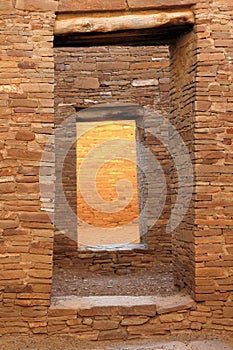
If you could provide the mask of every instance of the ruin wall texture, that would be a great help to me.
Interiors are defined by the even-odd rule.
[[[196,302],[196,308],[186,322],[181,315],[176,328],[172,328],[175,315],[164,319],[169,325],[165,332],[183,332],[192,329],[232,334],[233,328],[232,320],[233,312],[232,287],[233,278],[232,217],[232,137],[233,133],[232,116],[232,57],[233,53],[232,2],[228,0],[204,1],[172,0],[167,1],[147,0],[143,2],[139,0],[93,1],[80,1],[76,3],[63,0],[60,4],[60,11],[68,11],[71,5],[74,11],[104,11],[161,8],[184,5],[193,5],[195,24],[192,31],[171,44],[171,62],[173,82],[172,101],[174,123],[187,142],[193,159],[195,178],[193,200],[185,220],[176,231],[173,238],[175,270],[180,284],[187,287]],[[0,107],[1,111],[0,180],[1,217],[0,222],[1,244],[0,251],[1,269],[0,276],[1,304],[0,308],[1,322],[0,334],[26,334],[39,333],[60,334],[63,328],[65,334],[74,332],[84,338],[87,323],[92,325],[92,320],[80,320],[80,315],[74,310],[67,311],[64,319],[64,310],[49,311],[52,273],[53,244],[54,228],[49,217],[42,209],[39,181],[39,168],[43,147],[53,130],[54,120],[54,67],[53,30],[58,1],[48,0],[4,0],[0,5],[0,43],[1,47],[0,66]],[[54,175],[51,169],[54,159],[52,148],[43,164],[51,176],[47,191],[48,197],[43,199],[51,211]],[[156,335],[157,327],[154,322],[143,330],[149,335]],[[108,332],[108,339],[118,339],[120,331]],[[191,73],[179,72],[181,62]],[[124,339],[130,335],[128,327],[124,332]],[[107,326],[102,323],[101,330]],[[188,237],[184,237],[187,229]],[[111,327],[117,326],[111,322]]]

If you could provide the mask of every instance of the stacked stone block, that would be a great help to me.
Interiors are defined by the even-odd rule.
[[[1,23],[0,35],[1,41],[0,71],[1,83],[0,87],[1,131],[0,153],[1,245],[0,249],[1,269],[0,277],[1,301],[0,309],[1,321],[0,334],[60,334],[64,328],[66,334],[78,334],[83,338],[89,337],[83,326],[90,326],[94,320],[83,318],[81,328],[73,328],[73,332],[66,326],[73,314],[74,320],[68,324],[79,326],[80,321],[76,320],[77,310],[70,310],[66,312],[49,309],[52,271],[53,237],[54,228],[50,220],[43,210],[39,188],[39,168],[42,151],[48,135],[52,134],[54,118],[53,104],[54,74],[52,42],[54,21],[57,1],[3,0],[0,5]],[[232,3],[228,0],[205,1],[197,0],[193,6],[196,22],[192,34],[179,39],[173,45],[173,70],[170,75],[175,76],[178,70],[179,54],[187,58],[181,87],[178,80],[174,88],[181,92],[179,98],[173,90],[174,123],[184,136],[183,126],[187,116],[187,135],[186,140],[194,160],[195,176],[195,190],[188,217],[174,235],[174,243],[175,269],[182,285],[186,285],[196,300],[196,310],[190,311],[190,315],[179,316],[179,310],[169,318],[170,322],[163,329],[160,318],[159,324],[151,320],[150,327],[138,324],[138,331],[131,328],[131,335],[138,338],[142,334],[149,336],[155,335],[157,331],[170,333],[200,331],[232,335],[233,326],[232,321],[233,310],[232,295],[232,217],[231,213],[232,173],[232,77]],[[118,1],[81,2],[72,7],[75,11],[118,10],[168,8],[175,6],[192,5],[194,1],[184,0],[156,1],[124,0]],[[96,328],[113,328],[123,320],[118,318],[102,323],[95,323]],[[116,339],[118,332],[108,333],[107,338]],[[99,338],[95,332],[92,339],[106,338],[106,332]],[[60,4],[60,11],[65,10],[64,0]],[[48,162],[48,172],[51,166],[52,157]],[[149,316],[140,311],[140,316]],[[191,88],[185,90],[186,84]]]

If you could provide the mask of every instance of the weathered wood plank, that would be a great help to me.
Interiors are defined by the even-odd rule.
[[[143,117],[144,113],[143,107],[137,105],[125,104],[122,105],[120,104],[94,106],[90,108],[81,110],[77,113],[76,122],[95,122],[106,121],[127,120],[134,120],[138,118]]]
[[[71,33],[82,33],[101,32],[103,33],[134,29],[143,29],[158,28],[162,26],[175,26],[183,24],[188,24],[186,25],[194,24],[194,13],[190,10],[182,10],[178,11],[164,11],[153,13],[146,13],[123,15],[107,17],[97,16],[82,17],[78,16],[76,18],[73,14],[65,17],[61,16],[57,17],[54,30],[55,35],[63,35]]]

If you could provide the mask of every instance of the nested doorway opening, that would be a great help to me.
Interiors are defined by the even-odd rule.
[[[75,38],[70,37],[65,48],[60,45],[55,49],[56,63],[55,69],[56,75],[56,111],[57,121],[73,116],[69,133],[75,133],[76,138],[77,110],[104,103],[113,103],[120,102],[140,105],[152,108],[156,114],[169,119],[170,109],[170,76],[169,72],[170,62],[168,45],[160,45],[151,39],[147,42],[130,40],[121,45],[117,41],[113,44],[103,43],[96,46],[94,40],[90,46],[90,36],[85,46],[75,45],[71,46],[71,41]],[[169,273],[170,286],[164,288],[170,292],[174,292],[174,287],[171,269],[172,255],[172,237],[166,230],[171,211],[171,189],[170,184],[172,163],[168,151],[157,137],[151,131],[151,126],[155,127],[160,134],[168,138],[167,124],[153,114],[148,119],[144,119],[140,137],[143,144],[155,154],[164,172],[167,193],[163,206],[156,200],[157,190],[162,186],[154,186],[154,207],[162,207],[161,214],[154,224],[150,225],[146,233],[143,237],[143,249],[92,250],[77,250],[77,243],[65,232],[58,231],[55,236],[54,269],[60,268],[58,281],[63,276],[60,272],[75,269],[76,275],[72,272],[71,278],[81,277],[83,281],[82,271],[87,277],[94,273],[94,278],[104,274],[115,277],[123,275],[127,277],[143,273],[147,270],[151,270],[151,280],[148,275],[144,284],[148,287],[155,276],[160,276],[155,285],[161,285],[165,273]],[[76,160],[77,145],[75,141],[66,158],[66,162],[63,168],[63,186],[67,200],[70,204],[75,214],[77,214],[77,194],[76,189],[77,177]],[[64,215],[62,219],[66,222],[67,230],[70,234],[69,217]],[[88,295],[95,295],[95,289],[88,289]],[[138,190],[138,196],[142,195],[142,204],[145,192]],[[104,295],[115,291],[105,288]],[[82,291],[78,289],[76,293],[81,296]],[[56,286],[56,272],[53,278]],[[145,294],[143,287],[140,293]],[[74,234],[77,236],[77,229]],[[124,288],[120,291],[124,293]],[[55,294],[57,289],[55,285]]]
[[[154,126],[160,135],[167,134],[166,125],[160,125],[160,121],[156,115],[167,117],[170,109],[169,102],[169,54],[167,46],[129,46],[108,45],[102,46],[60,48],[55,48],[56,58],[55,74],[56,78],[56,114],[57,124],[69,117],[73,117],[69,126],[68,131],[63,133],[64,139],[74,135],[78,145],[82,142],[84,135],[80,138],[79,131],[88,124],[77,122],[77,115],[86,109],[91,111],[94,106],[120,103],[125,105],[146,106],[155,111],[155,115],[143,119],[140,126],[136,128],[135,140],[150,150],[159,161],[165,173],[167,192],[169,192],[169,156],[165,146],[155,137],[151,131]],[[79,184],[77,177],[76,160],[78,156],[75,142],[67,155],[64,166],[62,178],[65,195],[74,213],[79,217],[77,198],[77,182]],[[171,239],[164,234],[166,224],[163,217],[156,227],[151,227],[150,231],[144,234],[146,230],[140,227],[140,242],[134,238],[127,243],[140,243],[150,249],[156,249],[157,253],[166,255],[165,250],[170,254],[171,250]],[[145,165],[142,156],[138,154],[135,162],[135,156],[133,161],[134,165],[133,169],[135,178],[135,168],[137,172],[137,190],[138,194],[134,193],[138,199],[138,204],[134,201],[134,208],[138,207],[138,215],[142,211],[147,198],[147,185],[145,177]],[[65,214],[60,216],[70,234],[73,229],[73,235],[79,242],[79,233],[70,224],[70,217]],[[132,211],[120,211],[129,220],[134,219]],[[156,189],[154,189],[154,207],[160,208],[161,204],[156,199]],[[57,195],[57,202],[62,215],[62,205],[59,192]],[[169,209],[169,198],[164,205],[167,217]],[[84,149],[94,141],[88,137]],[[132,113],[131,120],[138,120],[138,116]],[[129,160],[125,159],[124,164],[127,171]],[[106,186],[112,179],[106,177]],[[122,110],[122,119],[129,120],[125,116]],[[130,191],[126,192],[123,197],[128,197]],[[127,130],[128,126],[124,125],[122,130]],[[125,140],[118,140],[123,144],[123,149]],[[152,171],[148,165],[148,174]],[[122,158],[126,158],[127,150]],[[135,189],[135,179],[132,183]],[[80,212],[81,218],[84,207]],[[92,242],[80,245],[85,246]],[[115,188],[112,192],[114,198]],[[96,125],[96,131],[100,130]],[[141,221],[140,226],[145,225]],[[64,248],[64,242],[60,244]]]
[[[67,155],[63,169],[63,186],[67,200],[77,216],[77,232],[73,232],[78,242],[70,239],[66,233],[59,232],[55,235],[54,274],[53,282],[54,293],[73,293],[72,288],[78,290],[74,293],[83,295],[101,293],[145,294],[154,292],[168,294],[174,291],[171,263],[172,257],[171,234],[165,233],[170,214],[169,181],[170,160],[168,150],[153,133],[155,127],[159,135],[167,135],[166,123],[162,125],[158,116],[167,118],[170,112],[169,97],[169,49],[167,45],[158,46],[150,45],[119,45],[55,48],[56,106],[56,116],[58,124],[68,117],[73,116],[67,132],[63,134],[68,138],[74,132],[76,140]],[[167,195],[161,215],[153,225],[148,224],[149,211],[139,220],[139,214],[143,211],[148,194],[147,183],[153,170],[136,147],[138,143],[150,151],[159,162],[164,174]],[[123,210],[116,210],[116,217],[104,210],[99,214],[93,202],[93,186],[89,185],[91,170],[97,166],[95,181],[96,189],[107,204],[122,196]],[[110,112],[104,112],[109,116],[98,122],[98,106],[114,106],[119,104],[133,108],[128,118],[126,110],[122,109],[117,121],[109,118]],[[162,207],[157,197],[165,183],[153,187],[152,203],[157,208]],[[113,145],[107,145],[106,140],[114,144],[117,138],[116,149],[123,149],[120,158],[113,154]],[[140,116],[140,107],[147,107],[154,111],[154,115]],[[117,182],[125,179],[129,182],[123,184],[123,193],[115,191]],[[95,152],[107,157],[107,162],[102,159],[102,163],[96,166]],[[74,228],[70,226],[69,219],[65,213],[62,217],[69,232]],[[103,283],[103,272],[107,280],[113,278],[111,283]],[[81,180],[79,172],[83,162],[84,171]],[[115,226],[119,231],[119,236],[113,235]],[[68,278],[69,282],[62,288],[62,281]],[[105,155],[101,150],[101,146],[107,146]],[[87,200],[83,201],[80,183],[84,194]],[[91,286],[104,286],[104,291],[100,287],[94,290]],[[140,280],[141,284],[135,289],[136,280]],[[129,140],[133,146],[129,148],[125,145]],[[105,228],[105,233],[101,236],[99,229]],[[89,199],[93,207],[86,206]],[[105,288],[107,284],[116,288]],[[128,184],[134,190],[129,191]],[[59,203],[59,192],[56,199]],[[131,155],[127,154],[130,149]]]

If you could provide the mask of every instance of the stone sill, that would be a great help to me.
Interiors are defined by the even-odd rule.
[[[118,251],[122,251],[141,250],[146,250],[148,249],[147,245],[143,244],[107,244],[109,245],[105,245],[87,246],[80,246],[78,247],[78,251],[82,252],[87,251],[95,252],[104,251],[114,251],[112,252]]]
[[[75,296],[53,297],[49,312],[56,310],[75,310],[79,316],[97,316],[128,315],[134,315],[153,316],[173,312],[191,309],[195,308],[195,303],[191,297],[182,293],[178,293],[169,297],[149,296],[101,296],[79,297]]]

